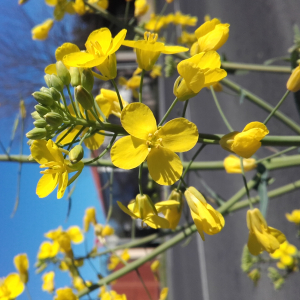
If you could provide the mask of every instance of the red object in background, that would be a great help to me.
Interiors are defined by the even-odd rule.
[[[114,290],[119,294],[126,294],[127,300],[147,300],[148,298],[147,294],[136,272],[137,271],[133,271],[118,279],[117,279],[116,283],[111,285],[113,290]],[[151,295],[152,299],[159,299],[159,293],[160,286],[159,288],[159,283],[155,278],[151,270],[150,266],[152,262],[147,262],[142,266],[138,268],[140,274],[145,284]],[[123,268],[121,264],[120,264],[117,269]]]

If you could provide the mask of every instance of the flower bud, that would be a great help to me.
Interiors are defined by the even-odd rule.
[[[85,110],[91,109],[93,105],[94,101],[93,97],[91,95],[82,85],[80,85],[75,88],[75,96],[77,100]]]
[[[48,107],[38,104],[39,105],[35,105],[35,108],[39,115],[42,117],[46,114],[51,111]]]
[[[117,67],[116,54],[114,53],[110,55],[108,55],[108,56],[102,64],[97,66],[97,68],[107,80],[113,79],[116,78],[117,74]]]
[[[287,84],[287,88],[289,91],[296,92],[300,90],[300,64],[298,67],[294,69],[289,79],[288,80]]]
[[[48,87],[49,87],[53,86],[51,84],[51,76],[48,74],[47,73],[44,77],[45,82]]]
[[[59,114],[55,112],[51,112],[47,113],[44,117],[47,123],[48,124],[54,127],[57,127],[62,124],[63,120],[62,116]]]
[[[51,106],[53,104],[53,100],[51,96],[47,93],[43,92],[35,92],[31,95],[35,98],[35,100],[38,102],[46,106]]]
[[[62,61],[57,61],[56,64],[56,68],[58,77],[59,77],[64,84],[65,85],[69,85],[71,81],[71,77],[69,72],[65,65],[64,65]]]
[[[82,71],[81,78],[81,85],[88,91],[92,91],[94,82],[94,77],[90,69],[85,69]]]
[[[84,154],[84,150],[82,146],[81,145],[77,145],[70,151],[69,156],[70,160],[72,164],[74,164],[78,162],[83,158]]]
[[[61,96],[59,92],[53,87],[51,87],[50,90],[51,95],[54,101],[59,101]]]
[[[32,118],[35,120],[41,119],[41,117],[37,111],[35,111],[31,113]]]
[[[81,84],[81,77],[79,69],[76,67],[70,67],[71,83],[72,86],[75,87]]]
[[[43,87],[41,87],[40,91],[48,94],[51,95],[49,88]]]
[[[57,75],[53,74],[49,76],[51,76],[51,86],[53,87],[60,92],[62,92],[64,87],[64,83],[62,81]]]
[[[47,124],[47,122],[42,118],[40,118],[35,121],[33,123],[36,128],[44,128]]]
[[[35,128],[30,131],[26,133],[26,137],[29,139],[36,140],[41,139],[45,137],[46,137],[47,133],[46,129],[44,128]]]

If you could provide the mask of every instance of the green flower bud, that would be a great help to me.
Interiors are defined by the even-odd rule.
[[[78,162],[83,158],[84,154],[84,150],[82,146],[80,145],[76,145],[69,153],[69,158],[72,164],[74,164]]]
[[[41,139],[45,137],[46,137],[47,133],[47,130],[44,128],[35,128],[30,131],[26,133],[26,137],[29,139],[36,140]]]
[[[81,78],[81,84],[86,90],[91,91],[92,91],[94,82],[94,77],[90,69],[85,69],[82,71]]]
[[[31,95],[35,98],[35,100],[38,102],[46,106],[51,106],[53,104],[53,100],[51,96],[47,93],[43,92],[35,92]]]
[[[48,107],[38,104],[39,105],[35,105],[35,109],[42,118],[45,114],[46,114],[51,111]]]
[[[82,86],[80,85],[75,88],[75,96],[77,100],[82,106],[85,110],[88,110],[92,108],[93,106],[94,100],[90,93]]]
[[[44,77],[46,85],[49,87],[53,86],[51,84],[51,76],[48,74],[47,73]]]
[[[62,61],[57,61],[56,64],[56,68],[58,77],[59,77],[64,84],[65,85],[69,85],[71,80],[71,77],[69,72],[65,65],[64,65]]]
[[[75,87],[81,84],[81,75],[79,69],[80,68],[74,67],[70,67],[71,83],[72,86]]]
[[[32,118],[35,120],[41,119],[41,117],[37,111],[35,111],[31,113]]]
[[[42,118],[41,118],[37,120],[33,122],[33,123],[36,128],[44,128],[47,124],[47,122]]]
[[[57,127],[62,124],[63,120],[62,116],[59,114],[55,112],[51,112],[47,113],[44,117],[47,123],[48,124],[54,127]]]
[[[51,86],[53,87],[60,92],[62,92],[64,87],[64,83],[62,81],[57,75],[53,74],[49,76],[51,76]]]
[[[30,146],[31,146],[33,142],[34,141],[30,139],[27,141],[27,145]],[[28,159],[29,161],[29,156]],[[31,154],[30,155],[31,157]]]
[[[54,101],[59,101],[61,96],[61,94],[53,87],[51,87],[50,90],[51,95]]]
[[[42,87],[40,90],[40,91],[48,94],[51,95],[51,94],[49,89],[45,87]]]

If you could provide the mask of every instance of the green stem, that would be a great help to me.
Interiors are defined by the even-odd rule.
[[[90,111],[95,118],[101,126],[102,124],[103,126],[103,123],[99,118],[97,114],[93,109],[93,108],[96,109],[94,107],[90,109]]]
[[[141,196],[143,196],[142,181],[143,164],[144,163],[141,163],[141,165],[139,167],[138,181],[139,191]]]
[[[32,298],[27,285],[25,285],[25,288],[27,296],[29,300],[32,300]]]
[[[294,146],[289,148],[288,148],[284,150],[277,152],[276,153],[271,155],[258,160],[256,160],[256,164],[260,163],[266,160],[269,160],[273,158],[281,155],[288,152],[293,150],[298,148]]]
[[[96,101],[94,101],[93,106],[95,110],[96,114],[98,110],[98,112],[103,119],[105,123],[107,120],[106,116],[104,114]]]
[[[92,131],[92,128],[89,128],[89,129],[80,140],[79,145],[83,144],[82,143],[89,133],[90,132]]]
[[[129,10],[130,6],[130,1],[126,1],[125,13],[124,18],[124,22],[127,23]]]
[[[270,119],[281,105],[284,101],[290,92],[288,89],[282,98],[274,108],[264,122],[265,126],[267,124]]]
[[[141,77],[139,89],[139,102],[142,103],[142,96],[143,82],[145,71],[143,68],[141,75]]]
[[[106,220],[106,225],[109,221],[112,213],[113,207],[113,181],[114,173],[114,169],[111,169],[111,171],[109,183],[109,207]]]
[[[76,108],[74,103],[73,98],[70,91],[69,85],[65,86],[67,87],[68,94],[72,105],[74,111],[77,118],[79,117],[79,115]]]
[[[185,101],[183,111],[182,113],[182,117],[185,118],[185,116],[187,108],[189,101],[189,99]]]
[[[168,116],[174,107],[178,100],[178,98],[176,97],[166,113],[158,125],[159,126],[161,126],[165,121]]]
[[[244,94],[247,99],[256,104],[266,111],[271,112],[274,108],[274,107],[270,105],[262,99],[257,96],[249,91],[241,87],[235,83],[228,79],[224,79],[220,82],[224,85],[240,94],[243,91]],[[300,134],[300,126],[284,114],[278,110],[274,113],[274,116],[284,123],[292,129],[297,133]]]
[[[111,81],[116,91],[120,107],[121,112],[123,110],[123,106],[120,94],[117,86],[114,80],[115,79],[111,79]]]
[[[85,161],[84,164],[85,165],[89,165],[96,161],[97,161],[107,153],[112,146],[117,136],[117,134],[115,134],[111,140],[109,144],[106,148],[100,155],[93,159],[89,161]]]
[[[65,112],[66,112],[68,116],[72,118],[72,117],[68,109],[68,107],[64,94],[62,90],[61,94],[62,98],[65,108]]]
[[[230,132],[234,131],[227,119],[221,107],[217,98],[214,90],[212,86],[210,86],[210,89],[214,100],[218,110],[225,124]]]
[[[155,24],[154,29],[153,31],[155,32],[156,27],[161,17],[164,13],[168,5],[168,1],[167,3],[166,1],[161,11],[157,17],[156,23]]]
[[[177,191],[179,191],[181,184],[181,179],[185,177],[186,174],[190,168],[192,164],[198,155],[203,149],[206,145],[204,144],[203,143],[194,155],[185,169],[182,175],[177,187]]]
[[[150,293],[140,273],[138,269],[135,270],[137,275],[139,278],[139,279],[141,282],[146,292],[149,299],[150,300],[152,300],[151,294]]]
[[[246,179],[245,174],[243,163],[243,157],[240,157],[240,163],[242,174],[242,176],[244,184],[246,191],[247,197],[249,201],[249,205],[252,210],[253,208],[252,204],[250,200],[250,195]]]

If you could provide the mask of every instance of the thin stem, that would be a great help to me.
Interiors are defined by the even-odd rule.
[[[111,140],[109,144],[106,148],[100,155],[93,159],[89,161],[85,162],[84,161],[84,165],[88,165],[98,160],[106,154],[112,146],[117,136],[117,134],[115,134]]]
[[[103,125],[103,123],[99,118],[97,114],[98,113],[94,113],[96,112],[92,109],[94,108],[91,108],[90,111],[95,118],[98,122],[99,124]]]
[[[93,105],[96,112],[98,111],[98,112],[103,119],[105,123],[107,120],[107,118],[106,117],[100,108],[97,102],[95,100],[93,104]]]
[[[182,179],[182,177],[183,179],[190,168],[192,164],[198,155],[203,149],[206,145],[204,144],[203,143],[194,155],[185,169],[182,175],[179,183],[177,187],[177,191],[179,191],[181,185]]]
[[[146,292],[149,299],[150,300],[152,300],[151,294],[150,293],[140,273],[138,269],[134,270],[136,271],[136,273],[140,280]]]
[[[106,220],[106,223],[108,223],[110,219],[112,213],[113,207],[113,183],[114,173],[114,169],[111,169],[111,171],[109,183],[109,207]]]
[[[185,116],[186,112],[189,101],[189,99],[185,101],[183,110],[182,115],[183,119]]]
[[[274,114],[284,101],[290,92],[291,91],[287,90],[282,98],[274,108],[264,122],[265,126],[267,123]]]
[[[256,161],[256,163],[260,163],[266,160],[269,160],[275,157],[282,155],[282,154],[286,153],[295,149],[297,149],[297,147],[295,146],[288,148],[284,150],[278,152],[269,156],[263,158]]]
[[[68,107],[65,96],[64,95],[63,91],[62,90],[61,95],[65,108],[65,113],[66,111],[67,115],[71,117],[71,115],[68,109]]]
[[[84,135],[81,139],[79,143],[80,146],[84,140],[91,131],[92,129],[92,127],[90,127],[90,128]]]
[[[218,110],[225,124],[230,132],[234,131],[226,117],[221,107],[217,98],[214,90],[212,86],[210,86],[210,89],[214,100]]]
[[[182,183],[187,190],[188,186],[184,180],[182,176],[180,178],[180,183]]]
[[[115,79],[111,79],[111,81],[116,91],[120,107],[121,112],[123,110],[123,106],[120,94],[117,86],[114,80]]]
[[[245,174],[243,162],[243,157],[240,157],[240,163],[242,174],[242,176],[243,180],[247,195],[247,197],[249,201],[249,205],[252,210],[253,208],[253,206],[250,200],[250,195],[246,179]]]
[[[27,296],[29,300],[32,300],[32,298],[27,285],[25,285],[25,288]]]
[[[77,110],[74,103],[73,98],[70,91],[69,85],[65,86],[67,87],[68,94],[72,105],[74,111],[76,115],[76,117],[79,117]]]
[[[166,113],[158,125],[159,126],[161,126],[165,121],[168,116],[174,107],[178,100],[178,98],[176,97]]]
[[[8,159],[9,161],[10,159],[10,155],[9,154],[6,150],[2,142],[0,140],[0,147],[1,147],[3,152],[4,152]]]
[[[141,163],[141,165],[139,167],[138,182],[139,187],[139,191],[141,195],[142,196],[143,196],[142,181],[142,175],[143,167],[143,163]]]
[[[154,29],[153,31],[155,32],[156,27],[161,17],[164,13],[168,5],[168,1],[167,3],[166,1],[161,11],[157,17],[156,23],[155,24]]]
[[[142,96],[143,82],[145,71],[143,68],[141,75],[141,77],[139,89],[139,102],[142,103]]]
[[[124,22],[127,23],[129,10],[130,6],[130,1],[126,1],[125,13],[124,18]]]

